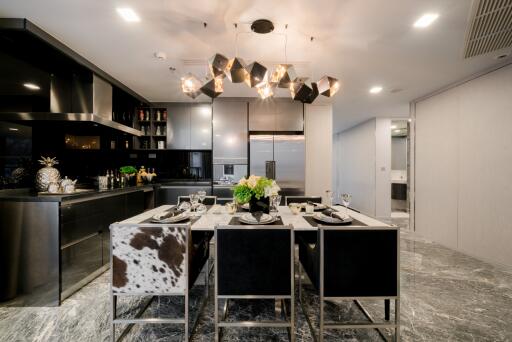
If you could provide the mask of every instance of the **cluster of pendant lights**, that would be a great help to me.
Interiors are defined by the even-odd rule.
[[[230,59],[221,54],[217,53],[208,60],[208,64],[210,76],[204,83],[194,75],[190,73],[181,78],[182,86],[182,92],[194,99],[202,93],[214,99],[223,92],[223,84],[225,76],[233,83],[245,83],[251,88],[255,88],[262,99],[268,98],[274,95],[274,91],[276,87],[289,89],[292,99],[306,103],[311,103],[316,99],[319,94],[329,97],[333,96],[340,88],[339,81],[333,77],[325,76],[316,82],[312,82],[310,86],[306,84],[307,78],[297,76],[293,65],[289,64],[279,64],[271,74],[266,67],[256,61],[248,65],[242,59],[238,57]]]

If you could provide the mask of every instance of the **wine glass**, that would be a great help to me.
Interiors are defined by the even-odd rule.
[[[199,195],[195,193],[193,193],[189,195],[189,198],[192,205],[192,209],[194,210],[197,206],[199,199]]]
[[[344,193],[340,195],[340,196],[343,206],[345,206],[345,213],[347,217],[348,215],[348,207],[351,201],[351,195],[346,193]]]
[[[197,193],[200,203],[202,204],[204,200],[206,197],[206,191],[202,190],[199,190]]]

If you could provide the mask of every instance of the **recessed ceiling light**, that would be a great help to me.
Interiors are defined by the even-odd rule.
[[[31,83],[24,83],[23,86],[29,89],[34,90],[40,90],[40,87],[38,85]]]
[[[400,133],[402,131],[398,129],[397,129],[393,131],[396,133]]]
[[[9,130],[10,131],[19,131],[19,129],[18,128],[14,128],[10,127]]]
[[[133,9],[129,8],[117,8],[116,10],[117,12],[125,21],[130,22],[138,22],[140,21],[140,17],[138,15]]]
[[[391,129],[395,129],[398,127],[396,125],[392,125],[391,128]]]
[[[371,88],[370,88],[369,92],[372,94],[377,94],[379,93],[384,89],[380,86],[375,86]]]
[[[435,13],[429,13],[425,14],[415,21],[413,25],[416,28],[424,28],[430,26],[439,16],[439,14]]]

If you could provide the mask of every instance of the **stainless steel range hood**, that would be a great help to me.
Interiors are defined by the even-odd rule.
[[[6,121],[21,122],[31,121],[35,122],[42,121],[55,121],[78,122],[87,122],[104,126],[129,134],[136,136],[141,136],[142,132],[141,131],[102,117],[96,114],[90,113],[57,113],[29,112],[27,113],[19,112],[17,113],[0,113],[0,120]]]

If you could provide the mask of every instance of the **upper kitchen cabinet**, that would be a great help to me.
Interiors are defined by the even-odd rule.
[[[212,149],[212,104],[191,104],[190,117],[191,126],[190,135],[190,148],[193,150]]]
[[[247,102],[243,101],[216,101],[213,105],[213,164],[247,164],[247,139],[248,135],[247,118]]]
[[[274,99],[273,101],[256,99],[249,103],[249,130],[253,132],[257,131],[274,132],[278,131],[283,132],[289,131],[294,132],[299,132],[303,131],[304,124],[303,115],[303,108],[301,103],[295,101],[282,99]]]
[[[171,104],[167,106],[168,115],[167,130],[167,149],[190,149],[190,105],[185,103],[180,103],[178,104]]]
[[[165,104],[161,103],[158,106],[167,108],[168,115],[167,130],[167,148],[177,150],[208,150],[212,148],[211,139],[212,141],[212,125],[211,121],[212,117],[211,104],[169,103]]]

